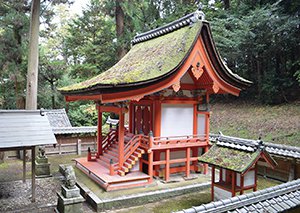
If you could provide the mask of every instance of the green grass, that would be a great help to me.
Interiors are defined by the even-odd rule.
[[[295,146],[300,146],[300,103],[285,104],[273,106],[265,105],[258,105],[236,102],[230,103],[218,103],[211,106],[210,132],[215,133],[221,132],[226,135],[254,139],[258,139],[260,135],[264,141]]]
[[[128,209],[117,210],[117,212],[124,213],[168,213],[190,208],[193,206],[199,206],[203,204],[208,203],[212,200],[211,199],[210,189],[206,189],[208,190],[205,190],[180,196],[174,198],[163,200],[159,202],[151,203],[146,204],[142,206],[132,207]],[[260,176],[258,178],[258,190],[264,189],[270,187],[280,184],[281,182],[269,179],[266,179]],[[249,190],[244,193],[249,193],[253,190]]]

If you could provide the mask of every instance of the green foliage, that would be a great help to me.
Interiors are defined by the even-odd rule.
[[[67,4],[72,1],[65,0],[47,1],[41,3],[41,18],[43,27],[40,33],[40,58],[38,106],[45,108],[57,108],[64,107],[65,103],[63,98],[55,88],[65,86],[91,78],[110,68],[117,60],[117,49],[121,47],[127,50],[131,48],[130,40],[138,33],[144,32],[170,22],[196,10],[198,1],[190,0],[149,0],[121,1],[121,7],[124,13],[124,34],[117,40],[115,17],[116,1],[102,0],[92,0],[81,16],[71,16]],[[203,0],[203,9],[207,19],[211,24],[213,34],[218,50],[230,69],[242,76],[254,82],[253,86],[241,95],[246,99],[254,99],[264,103],[276,103],[287,102],[299,97],[300,75],[300,56],[299,17],[300,5],[299,1],[248,1],[231,0],[226,8],[223,1],[215,1]],[[15,0],[17,1],[1,1],[0,8],[0,108],[23,108],[25,101],[27,54],[29,23],[30,1]],[[79,106],[70,104],[70,111],[73,111],[74,124],[82,125],[94,122],[86,119]],[[54,16],[59,19],[58,23],[53,21]]]
[[[96,126],[97,124],[97,111],[95,110],[95,106],[91,104],[89,104],[78,102],[73,103],[73,102],[69,104],[69,106],[68,115],[71,122],[72,126]]]

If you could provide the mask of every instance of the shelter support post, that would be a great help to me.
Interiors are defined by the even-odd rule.
[[[255,167],[255,185],[253,189],[253,191],[257,191],[257,167],[258,167],[256,162]]]
[[[26,150],[24,147],[23,152],[23,183],[27,182],[26,181]]]
[[[152,183],[153,179],[153,151],[151,151],[148,155],[148,163],[149,161],[148,166],[148,175],[150,176],[149,183]]]
[[[124,113],[122,112],[120,112],[119,117],[119,128],[118,126],[119,130],[118,135],[119,151],[118,149],[119,155],[119,167],[121,167],[123,165],[124,161],[124,131],[125,133],[124,126]]]
[[[166,158],[165,156],[166,161],[165,170],[165,181],[167,182],[169,181],[170,173],[170,149],[167,149],[166,152],[166,156],[165,154]]]
[[[32,172],[31,170],[32,176],[32,202],[35,202],[36,197],[35,190],[36,186],[35,177],[35,146],[31,148],[32,156],[32,170],[31,168]]]
[[[235,172],[231,172],[232,176],[232,190],[231,188],[232,197],[236,196],[235,195],[235,191],[236,181],[236,173]]]
[[[190,153],[191,149],[189,146],[186,150],[186,177],[189,177],[190,175]]]
[[[240,185],[241,189],[240,194],[241,196],[244,192],[244,174],[241,174],[240,177]]]
[[[97,130],[98,130],[97,137],[97,157],[98,157],[103,154],[102,143],[102,113],[100,109],[100,106],[98,106],[97,109],[98,113],[98,117]]]
[[[211,185],[211,201],[214,201],[214,190],[215,176],[215,166],[212,165],[212,170]]]

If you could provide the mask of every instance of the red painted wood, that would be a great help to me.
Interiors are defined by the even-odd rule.
[[[150,106],[144,106],[143,113],[143,131],[145,135],[148,135],[150,130],[150,109],[149,111]]]
[[[100,106],[98,106],[97,109],[98,113],[98,117],[97,130],[98,130],[97,135],[97,157],[98,157],[103,154],[102,143],[102,112],[100,110]]]
[[[139,133],[142,129],[142,110],[141,106],[135,106],[135,122],[134,124],[135,128],[134,132],[135,134],[139,134]]]

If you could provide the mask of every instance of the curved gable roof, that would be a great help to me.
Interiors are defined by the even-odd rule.
[[[206,48],[211,48],[208,52],[209,56],[215,58],[211,61],[217,64],[216,70],[222,79],[236,87],[242,89],[250,85],[250,82],[234,74],[224,65],[215,49],[210,32],[209,24],[203,20],[203,12],[197,11],[164,26],[136,36],[132,42],[133,45],[130,51],[115,65],[106,71],[88,80],[59,89],[65,96],[100,94],[121,92],[136,89],[154,84],[168,77],[179,70],[193,48],[199,36],[203,37],[206,44]]]

